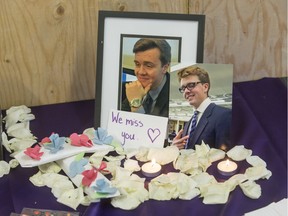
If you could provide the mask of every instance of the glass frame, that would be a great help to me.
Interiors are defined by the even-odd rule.
[[[119,72],[119,68],[121,68],[121,35],[125,34],[128,35],[155,35],[165,37],[176,37],[181,38],[181,62],[192,62],[203,63],[204,34],[205,26],[205,15],[185,14],[152,13],[144,12],[126,12],[104,11],[99,11],[98,26],[97,60],[96,77],[95,107],[94,120],[94,126],[97,130],[98,127],[107,128],[108,116],[111,109],[118,109],[120,101],[121,83],[122,78]]]

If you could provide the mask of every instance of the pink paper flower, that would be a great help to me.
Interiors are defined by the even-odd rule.
[[[40,148],[41,149],[39,145],[37,145],[33,148],[31,147],[26,149],[24,152],[24,153],[33,159],[38,160],[40,160],[42,155],[44,154],[44,152],[40,152]]]
[[[44,145],[43,144],[47,143],[51,143],[51,139],[50,141],[49,137],[46,137],[42,139],[40,143],[40,144]]]
[[[107,164],[103,161],[102,161],[99,168],[96,170],[99,171],[103,174],[106,174],[111,173],[107,170],[104,169],[107,167]]]
[[[82,185],[85,186],[89,187],[91,184],[97,177],[98,172],[96,168],[93,167],[93,168],[89,170],[84,170],[86,171],[82,172],[82,174],[84,177],[82,179]]]
[[[76,133],[74,133],[70,135],[71,145],[75,146],[79,146],[92,147],[93,145],[92,141],[88,138],[88,136],[84,134],[79,135]]]
[[[108,171],[104,169],[108,166],[107,165],[106,163],[102,161],[99,168],[91,167],[93,168],[89,170],[85,170],[82,174],[84,177],[82,179],[82,185],[85,186],[89,187],[93,181],[97,178],[98,172],[108,172]]]

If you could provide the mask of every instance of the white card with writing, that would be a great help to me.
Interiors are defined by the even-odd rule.
[[[152,148],[163,148],[167,132],[168,118],[150,115],[137,113],[133,112],[128,112],[116,110],[110,110],[108,121],[108,126],[107,130],[109,135],[112,135],[114,139],[118,140],[124,148],[138,148],[142,146]]]

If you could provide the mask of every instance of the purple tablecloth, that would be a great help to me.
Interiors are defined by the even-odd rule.
[[[253,155],[257,155],[266,161],[268,169],[273,172],[270,180],[262,179],[256,182],[261,185],[262,193],[261,198],[254,200],[245,196],[239,187],[230,193],[229,199],[226,204],[208,205],[203,204],[202,199],[197,198],[187,201],[177,199],[175,200],[165,201],[147,200],[135,209],[130,211],[122,210],[111,206],[109,198],[98,203],[91,204],[89,207],[79,206],[77,210],[83,215],[104,216],[130,216],[150,216],[163,215],[168,216],[181,215],[195,215],[240,216],[247,212],[254,210],[287,197],[287,80],[272,78],[265,78],[260,80],[247,82],[237,83],[233,84],[233,142],[237,145],[245,145],[246,148],[253,150]],[[8,215],[12,212],[20,213],[23,207],[73,211],[73,209],[58,203],[48,187],[36,187],[29,181],[29,177],[37,172],[39,168],[24,168],[18,167],[12,170],[10,174],[0,178],[0,216]],[[32,107],[32,112],[37,118],[32,121],[30,126],[32,133],[40,139],[51,134],[51,132],[56,132],[63,136],[68,136],[74,132],[82,133],[84,129],[93,126],[94,101],[85,101],[36,107]],[[214,175],[219,181],[221,176],[216,172],[215,163],[208,170],[209,173]],[[243,161],[240,165],[240,173],[245,171],[246,164]],[[7,152],[4,152],[5,160],[10,161]],[[168,165],[167,173],[170,169]]]

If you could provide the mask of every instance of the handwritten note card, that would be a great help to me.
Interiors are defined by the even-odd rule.
[[[137,148],[141,146],[157,148],[161,148],[163,147],[167,132],[167,128],[168,118],[149,115],[130,112],[126,112],[117,110],[111,110],[109,114],[108,123],[108,129],[107,127],[108,134],[113,136],[116,140],[120,141],[124,148]]]

